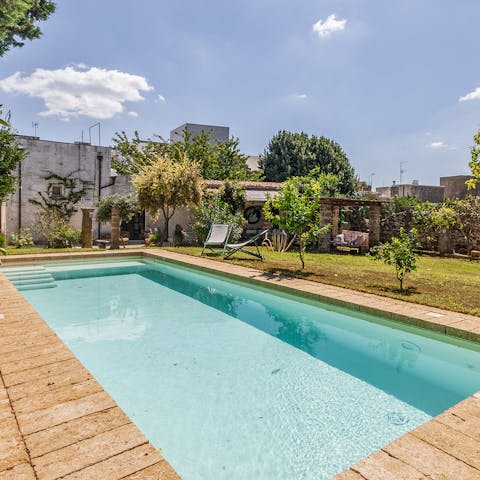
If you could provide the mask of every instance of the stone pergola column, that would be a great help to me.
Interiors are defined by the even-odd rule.
[[[331,236],[332,238],[339,234],[339,217],[340,207],[334,204],[333,209],[332,223]]]
[[[111,212],[111,238],[110,249],[119,249],[120,243],[120,213],[119,209],[114,207]]]
[[[93,238],[92,229],[93,224],[92,219],[92,212],[95,210],[92,208],[82,208],[82,219],[81,242],[82,248],[92,248],[92,242]]]
[[[373,204],[375,205],[370,205],[369,210],[369,248],[380,243],[381,216],[380,213],[380,204]]]
[[[320,226],[322,227],[329,224],[332,224],[333,218],[334,217],[332,205],[329,203],[320,203],[321,224]],[[318,236],[318,248],[319,252],[329,252],[330,248],[331,232],[323,233]],[[338,218],[337,220],[337,226],[338,224]]]

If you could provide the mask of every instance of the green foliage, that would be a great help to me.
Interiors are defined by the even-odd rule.
[[[246,200],[246,195],[244,187],[233,182],[226,181],[219,191],[219,199],[225,204],[231,206],[231,212],[235,213],[245,208]]]
[[[47,193],[39,192],[40,200],[30,199],[29,202],[40,207],[44,211],[52,211],[62,218],[68,223],[73,214],[78,210],[75,206],[87,193],[87,183],[80,179],[74,177],[75,171],[64,177],[51,172],[44,178],[48,181]],[[60,185],[62,192],[60,195],[53,195],[53,188]],[[77,186],[79,182],[81,185]]]
[[[325,227],[321,230],[320,225],[321,218],[319,204],[319,199],[325,194],[321,180],[307,177],[293,177],[286,181],[276,196],[269,198],[264,207],[264,212],[265,218],[281,228],[291,235],[297,236],[300,242],[299,256],[302,264],[302,268],[305,268],[304,256],[307,243],[315,240],[319,234],[325,232]]]
[[[261,158],[261,164],[266,180],[282,182],[294,176],[306,176],[314,169],[319,172],[326,174],[330,173],[338,176],[340,185],[339,193],[346,195],[353,194],[355,183],[354,171],[346,155],[339,144],[325,137],[310,136],[305,133],[294,133],[286,131],[279,131],[270,141]]]
[[[9,243],[12,244],[18,248],[26,247],[30,247],[34,245],[33,237],[29,228],[22,228],[16,233],[12,233],[9,237]]]
[[[14,175],[14,171],[26,155],[26,151],[21,148],[17,142],[13,131],[10,126],[1,124],[4,126],[0,126],[0,204],[4,201],[7,196],[15,191],[16,179]]]
[[[471,253],[473,239],[480,234],[480,197],[469,196],[465,199],[461,200],[458,199],[451,202],[451,207],[454,211],[455,217],[455,223],[454,227],[464,236],[467,246],[467,254]]]
[[[471,147],[471,160],[469,164],[472,174],[474,178],[467,181],[468,188],[475,188],[478,182],[480,182],[480,128],[474,136],[474,146]]]
[[[199,205],[192,207],[191,214],[192,227],[198,239],[202,244],[205,240],[212,224],[228,224],[232,225],[232,229],[230,241],[235,242],[240,238],[246,222],[241,213],[235,213],[230,205],[223,200],[218,192],[203,194],[202,201]]]
[[[40,37],[42,31],[34,22],[46,20],[55,10],[55,3],[49,0],[2,0],[0,3],[0,57],[4,55],[11,47],[19,47],[24,45],[23,40],[32,40]]]
[[[61,248],[72,247],[76,244],[79,244],[81,239],[81,231],[70,227],[67,220],[55,210],[48,209],[41,212],[37,217],[34,229],[35,233],[39,235],[45,242],[48,248]]]
[[[5,247],[7,243],[7,241],[5,235],[4,235],[0,233],[0,247]]]
[[[138,132],[134,132],[133,139],[129,139],[125,132],[117,133],[114,139],[114,148],[119,153],[112,158],[112,165],[120,174],[136,174],[145,166],[153,164],[158,157],[167,157],[174,161],[182,162],[186,159],[199,164],[202,178],[218,180],[258,180],[261,176],[261,172],[251,172],[246,164],[247,156],[240,153],[238,139],[233,138],[224,143],[218,140],[212,141],[211,133],[202,131],[199,135],[194,135],[184,130],[184,141],[166,141],[157,135],[154,140],[141,141]]]
[[[403,291],[403,281],[406,275],[417,268],[417,255],[414,251],[420,247],[416,230],[414,228],[408,233],[402,226],[398,237],[393,237],[390,241],[378,246],[372,248],[369,254],[372,259],[385,262],[385,264],[395,266],[396,276],[400,284],[400,290]]]
[[[416,197],[412,196],[401,197],[395,196],[388,202],[382,204],[381,209],[381,214],[382,218],[395,214],[407,211],[413,212],[413,211],[417,206],[422,204],[423,202]]]
[[[455,212],[453,208],[443,204],[435,204],[428,202],[418,202],[412,210],[412,217],[413,223],[418,232],[426,238],[428,243],[432,246],[434,246],[441,231],[445,229],[450,229],[454,226],[456,221],[455,216]]]
[[[168,239],[168,232],[169,221],[178,207],[189,207],[200,203],[202,192],[200,184],[201,178],[199,165],[186,159],[179,161],[174,161],[167,157],[159,157],[150,165],[145,165],[131,180],[136,191],[138,204],[141,210],[146,210],[156,219],[162,214],[165,221],[164,240]]]
[[[331,173],[323,173],[321,167],[315,167],[309,172],[308,177],[318,180],[320,184],[322,193],[323,195],[331,197],[336,197],[341,195],[342,186],[341,184],[341,180],[339,176]]]
[[[112,208],[117,208],[119,211],[120,221],[129,221],[139,210],[135,201],[131,195],[112,194],[112,195],[105,196],[100,199],[96,206],[97,210],[96,217],[99,222],[110,222],[111,216]]]

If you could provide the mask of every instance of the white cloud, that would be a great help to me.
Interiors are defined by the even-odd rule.
[[[321,38],[325,38],[329,37],[332,33],[336,32],[343,31],[347,22],[347,19],[337,20],[335,14],[330,14],[326,20],[320,20],[316,22],[313,26],[313,31]]]
[[[294,98],[299,99],[301,100],[309,98],[308,97],[308,95],[304,93],[296,93],[298,94],[294,94]]]
[[[480,87],[477,87],[475,90],[462,97],[459,98],[459,101],[480,100]]]
[[[128,114],[129,116],[133,117],[137,117],[140,115],[137,112],[133,111],[129,111]]]
[[[428,148],[437,149],[447,148],[448,146],[445,142],[441,141],[435,141],[426,145]]]
[[[115,70],[109,70],[93,67],[85,71],[78,70],[72,67],[67,67],[63,69],[54,70],[36,69],[30,76],[18,72],[0,81],[0,89],[7,93],[22,94],[40,98],[44,101],[46,108],[40,115],[45,116],[56,116],[66,119],[82,115],[98,119],[106,119],[111,118],[124,111],[124,102],[135,102],[144,100],[140,92],[153,89],[144,77],[133,75]]]
[[[166,98],[162,95],[160,93],[157,97],[159,102],[166,102]]]

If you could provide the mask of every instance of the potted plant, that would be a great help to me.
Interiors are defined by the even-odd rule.
[[[182,244],[185,236],[186,232],[178,223],[175,228],[173,239],[174,246],[178,246]]]

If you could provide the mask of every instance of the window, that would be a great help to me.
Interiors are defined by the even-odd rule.
[[[62,191],[62,185],[51,185],[50,190],[50,197],[55,198],[57,198],[62,197],[63,192]]]

